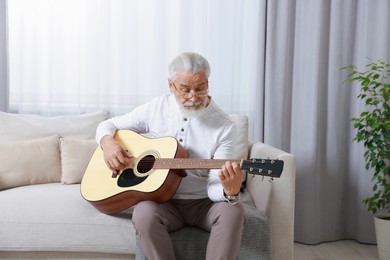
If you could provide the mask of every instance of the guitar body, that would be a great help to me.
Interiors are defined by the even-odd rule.
[[[174,195],[178,188],[183,177],[186,176],[184,169],[221,169],[223,164],[229,159],[209,159],[193,158],[189,159],[187,151],[181,146],[175,138],[171,137],[154,138],[152,139],[144,137],[130,130],[118,130],[113,138],[128,152],[134,156],[132,164],[118,174],[114,174],[109,170],[104,161],[104,154],[100,147],[96,149],[84,174],[81,184],[81,192],[82,196],[100,211],[107,214],[115,213],[125,209],[134,205],[141,201],[149,200],[159,203],[163,203],[167,201]],[[283,170],[284,161],[277,159],[253,159],[247,160],[238,160],[230,159],[229,161],[236,162],[247,173],[275,178],[279,178]]]
[[[87,167],[81,183],[81,192],[82,196],[100,211],[107,214],[115,213],[125,209],[134,205],[141,201],[149,200],[161,203],[168,201],[175,193],[180,184],[181,180],[185,175],[184,170],[156,169],[152,168],[154,158],[187,158],[188,154],[175,138],[171,137],[156,138],[150,139],[128,130],[118,130],[114,137],[119,144],[136,158],[132,166],[124,170],[117,176],[112,176],[112,172],[109,170],[104,161],[103,152],[100,147],[96,149]]]

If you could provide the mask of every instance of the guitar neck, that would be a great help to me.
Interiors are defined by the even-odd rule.
[[[154,169],[221,169],[224,164],[228,161],[235,162],[241,166],[242,160],[237,160],[217,159],[213,159],[187,158],[181,159],[183,158],[157,158],[154,163],[153,166]]]

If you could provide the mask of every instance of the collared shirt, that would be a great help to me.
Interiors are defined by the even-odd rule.
[[[96,133],[96,140],[99,144],[102,137],[106,135],[113,136],[116,131],[122,129],[127,129],[151,137],[156,137],[171,136],[176,138],[179,142],[187,151],[190,158],[221,159],[232,159],[234,154],[236,135],[236,129],[234,124],[226,113],[221,110],[212,99],[201,115],[197,117],[184,117],[174,95],[169,94],[157,97],[124,115],[115,117],[101,123],[98,127]],[[213,201],[225,201],[222,185],[219,180],[218,174],[219,170],[186,170],[187,176],[183,178],[177,191],[173,198],[176,199],[197,199],[209,197]]]

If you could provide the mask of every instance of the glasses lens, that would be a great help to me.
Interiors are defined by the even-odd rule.
[[[208,91],[207,87],[203,90],[198,91],[188,92],[177,89],[177,88],[175,84],[173,84],[175,89],[180,95],[181,96],[186,99],[189,99],[193,97],[202,98],[206,96],[207,96]]]

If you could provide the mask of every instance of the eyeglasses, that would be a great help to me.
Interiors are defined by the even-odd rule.
[[[193,97],[199,98],[203,98],[207,96],[208,92],[208,82],[206,82],[206,86],[204,89],[198,90],[192,90],[189,88],[185,90],[179,90],[176,86],[174,82],[172,82],[173,85],[175,89],[183,99],[190,99]]]

